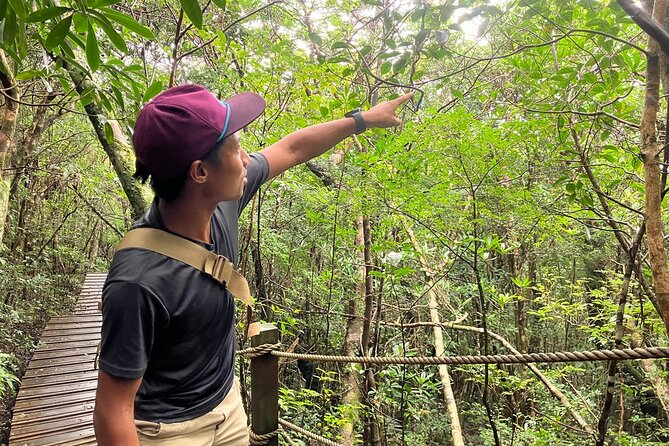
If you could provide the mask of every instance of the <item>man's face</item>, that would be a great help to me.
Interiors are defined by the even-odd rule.
[[[249,155],[240,147],[240,132],[237,132],[225,138],[223,145],[218,151],[218,164],[208,163],[208,168],[212,175],[210,182],[212,186],[211,193],[216,196],[218,201],[224,201],[237,200],[242,196],[247,179],[247,174],[246,167],[249,161]]]

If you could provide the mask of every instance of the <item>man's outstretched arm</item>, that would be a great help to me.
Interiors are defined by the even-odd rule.
[[[268,159],[269,167],[269,173],[268,180],[282,173],[286,170],[320,155],[354,133],[356,128],[356,124],[353,118],[344,118],[307,127],[290,134],[271,146],[260,151]],[[378,104],[369,110],[361,113],[367,128],[384,128],[397,126],[402,122],[396,115],[397,108],[412,97],[414,93],[409,93],[396,99]]]
[[[134,399],[142,381],[142,378],[132,379],[116,378],[100,370],[99,373],[94,412],[94,425],[97,442],[101,446],[140,446],[134,423]]]

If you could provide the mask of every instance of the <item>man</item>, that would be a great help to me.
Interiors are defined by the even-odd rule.
[[[118,251],[113,260],[103,292],[103,321],[94,422],[99,445],[248,445],[247,421],[234,372],[235,333],[234,301],[224,286],[187,264],[150,250],[131,248]],[[240,131],[264,112],[265,102],[257,93],[243,93],[221,102],[201,86],[186,85],[167,90],[148,103],[139,114],[133,136],[133,144],[137,161],[137,177],[144,181],[150,178],[156,197],[149,211],[135,224],[136,228],[157,228],[187,239],[236,262],[238,254],[238,217],[262,183],[301,163],[320,155],[347,137],[373,127],[384,128],[401,124],[394,112],[411,94],[379,104],[368,111],[354,111],[344,118],[312,126],[293,133],[260,152],[249,155],[240,147]]]

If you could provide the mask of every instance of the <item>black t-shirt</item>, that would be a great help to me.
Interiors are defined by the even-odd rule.
[[[222,401],[232,386],[234,377],[235,333],[235,310],[233,298],[219,283],[194,268],[179,261],[154,252],[138,248],[120,250],[114,256],[102,293],[103,309],[102,339],[99,360],[100,369],[115,377],[132,379],[143,377],[142,383],[135,398],[135,419],[156,422],[177,422],[192,419],[210,411]],[[217,207],[211,221],[212,244],[202,245],[228,258],[236,265],[238,256],[238,216],[268,176],[268,162],[262,154],[254,153],[247,167],[247,182],[243,196],[239,201],[221,202]],[[155,201],[147,212],[134,226],[165,229]]]

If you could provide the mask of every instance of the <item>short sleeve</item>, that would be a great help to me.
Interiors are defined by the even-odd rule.
[[[249,155],[250,159],[247,168],[247,182],[244,189],[244,193],[239,202],[238,215],[240,214],[269,175],[269,165],[264,155],[258,152],[255,152]]]
[[[169,316],[161,301],[152,293],[139,284],[130,282],[113,282],[107,284],[103,291],[103,298],[102,313],[103,317],[99,361],[99,368],[114,377],[134,379],[142,377],[146,369],[155,339],[159,332],[169,323]]]

